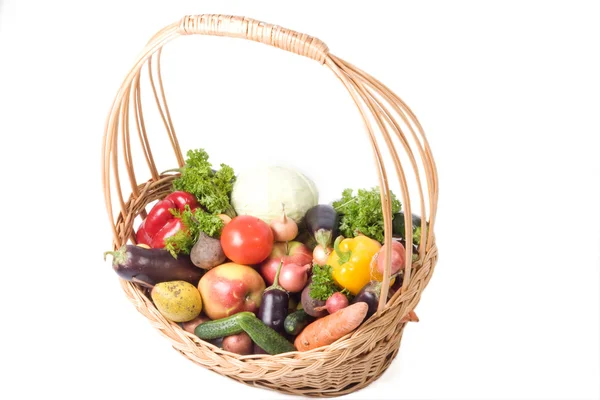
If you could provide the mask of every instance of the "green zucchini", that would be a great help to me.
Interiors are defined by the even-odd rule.
[[[315,319],[309,315],[302,309],[296,311],[292,313],[287,316],[284,322],[284,328],[287,333],[291,335],[297,335],[311,322]]]
[[[239,322],[242,319],[251,317],[255,318],[254,314],[250,312],[240,312],[228,317],[212,321],[208,321],[200,324],[194,330],[195,335],[204,340],[210,340],[236,334],[241,333],[243,330]]]
[[[288,341],[273,329],[267,326],[260,320],[253,315],[238,319],[239,324],[243,330],[247,333],[254,342],[257,345],[269,354],[273,355],[288,352],[294,351],[296,350],[292,343]]]

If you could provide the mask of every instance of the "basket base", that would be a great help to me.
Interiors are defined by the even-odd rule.
[[[378,379],[387,369],[398,354],[402,336],[406,324],[402,324],[397,333],[388,343],[366,352],[362,356],[344,360],[343,367],[336,373],[336,367],[328,364],[321,369],[314,368],[310,373],[307,369],[303,371],[304,376],[288,376],[282,373],[280,378],[268,380],[258,378],[262,374],[257,370],[257,379],[243,379],[236,373],[229,374],[205,364],[194,355],[190,356],[188,352],[173,348],[179,353],[196,364],[248,386],[276,391],[284,394],[316,398],[329,398],[342,396],[359,391]],[[356,381],[347,384],[349,376],[356,377]]]
[[[437,249],[434,238],[432,246],[427,251],[423,259],[417,261],[409,284],[404,292],[396,294],[381,313],[373,316],[352,333],[326,347],[305,352],[288,353],[274,356],[264,355],[239,356],[212,345],[185,331],[177,324],[164,318],[156,308],[144,289],[122,279],[121,284],[126,296],[141,314],[147,318],[155,329],[172,343],[175,350],[193,362],[221,375],[247,385],[276,391],[284,394],[311,397],[338,397],[358,391],[378,379],[387,369],[398,353],[402,336],[406,323],[401,321],[404,316],[418,305],[422,293],[432,276],[437,260]],[[136,215],[148,201],[160,197],[160,191],[169,183],[167,178],[161,185],[153,187],[152,195],[132,204],[133,199],[129,199],[128,205]],[[126,225],[124,220],[118,224],[118,231],[126,239],[131,231],[131,218]],[[146,196],[150,186],[145,186]]]

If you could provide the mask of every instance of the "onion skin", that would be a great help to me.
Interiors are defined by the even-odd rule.
[[[273,232],[274,236],[274,240],[277,242],[282,242],[291,241],[295,239],[298,234],[298,226],[294,220],[287,217],[284,211],[282,216],[271,221],[270,226]]]
[[[328,258],[332,250],[333,249],[329,248],[325,249],[322,245],[318,245],[314,248],[313,253],[313,261],[319,265],[326,265],[327,263]]]
[[[232,219],[229,215],[225,214],[218,214],[218,216],[224,223],[224,225],[227,225]]]
[[[392,240],[391,265],[391,275],[395,274],[399,271],[405,267],[405,248],[399,241]],[[376,271],[383,276],[384,272],[385,264],[385,251],[386,247],[384,244],[379,251],[374,257]]]
[[[302,291],[305,287],[308,281],[308,277],[307,273],[311,265],[307,264],[303,266],[294,263],[291,263],[283,265],[279,278],[279,283],[283,288],[289,292],[296,293]]]

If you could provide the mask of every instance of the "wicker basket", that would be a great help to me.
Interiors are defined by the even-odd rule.
[[[436,167],[421,125],[405,103],[380,82],[354,66],[330,53],[327,46],[319,39],[277,26],[243,17],[216,15],[187,16],[158,32],[148,43],[119,89],[107,119],[103,147],[103,182],[106,206],[113,231],[113,245],[115,249],[128,242],[135,243],[134,221],[145,218],[148,204],[168,194],[176,174],[159,173],[155,164],[146,131],[140,93],[141,70],[146,65],[150,71],[150,85],[180,168],[185,162],[173,127],[160,74],[160,59],[163,46],[182,35],[196,34],[242,38],[263,43],[313,59],[329,68],[348,90],[364,120],[376,164],[382,198],[386,245],[392,240],[392,219],[388,179],[382,150],[388,149],[400,186],[400,197],[406,217],[406,242],[412,242],[411,206],[416,203],[415,213],[422,215],[422,237],[417,261],[411,262],[412,248],[406,245],[407,261],[402,288],[386,303],[388,285],[384,285],[378,312],[355,331],[331,345],[306,352],[294,352],[274,356],[266,355],[240,356],[220,349],[184,331],[178,324],[168,321],[159,313],[140,286],[123,280],[121,284],[127,296],[135,306],[172,344],[175,349],[194,362],[218,373],[244,383],[296,395],[327,397],[348,394],[369,385],[385,371],[397,354],[405,324],[401,319],[415,308],[432,275],[437,257],[433,228],[436,213],[438,188]],[[134,171],[130,130],[135,130],[149,170],[149,181],[137,182],[140,171]],[[118,169],[126,171],[132,193],[125,195]],[[387,251],[384,282],[389,282],[391,253]],[[408,175],[414,177],[416,193],[409,193]],[[405,156],[402,163],[398,150]]]

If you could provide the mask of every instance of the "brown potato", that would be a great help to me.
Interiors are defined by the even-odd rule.
[[[207,315],[201,314],[199,316],[189,321],[181,323],[182,328],[186,331],[193,334],[196,327],[201,323],[206,322],[211,320],[206,316]]]
[[[243,332],[238,334],[228,336],[223,339],[223,349],[230,352],[242,355],[247,355],[252,354],[253,347],[253,343],[251,339],[247,333]]]

